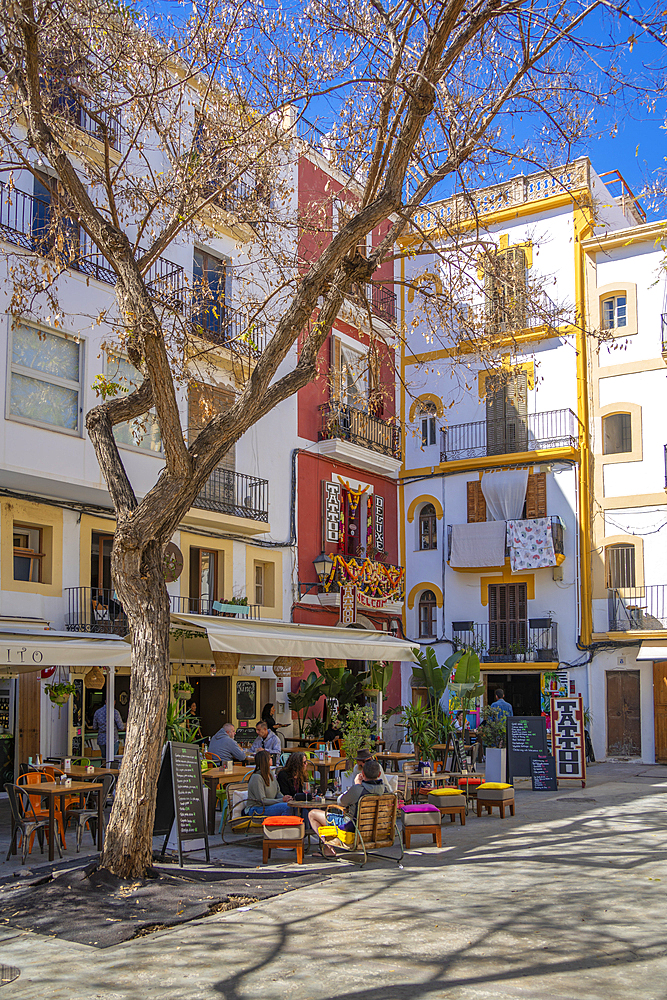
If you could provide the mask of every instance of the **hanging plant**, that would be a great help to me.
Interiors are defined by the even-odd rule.
[[[192,696],[194,689],[192,685],[186,680],[180,680],[173,685],[174,697],[182,699],[188,699]]]
[[[58,706],[59,712],[59,719],[62,706],[65,705],[71,696],[75,691],[75,684],[67,682],[58,682],[51,684],[47,684],[44,689],[48,695],[52,703]]]

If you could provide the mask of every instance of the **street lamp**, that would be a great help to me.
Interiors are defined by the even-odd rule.
[[[333,561],[326,553],[322,552],[313,562],[319,582],[322,583],[328,576],[333,565]]]

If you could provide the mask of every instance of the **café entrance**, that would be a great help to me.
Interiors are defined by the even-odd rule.
[[[495,699],[494,691],[498,688],[503,688],[505,699],[512,706],[514,715],[521,716],[541,716],[541,701],[540,672],[526,672],[485,674],[485,701],[486,705],[492,705]]]

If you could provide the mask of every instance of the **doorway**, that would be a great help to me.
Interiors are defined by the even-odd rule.
[[[641,756],[640,680],[639,670],[618,671],[606,671],[607,703],[607,751],[608,755]]]
[[[233,723],[231,708],[231,676],[213,677],[195,676],[191,675],[187,678],[193,686],[192,700],[197,704],[197,714],[200,720],[202,735],[208,738],[212,737],[227,721]]]
[[[519,716],[538,716],[542,715],[541,700],[540,673],[524,672],[508,674],[486,674],[486,705],[492,705],[495,699],[495,690],[499,688],[503,690],[505,698],[512,706],[514,715]]]
[[[655,759],[657,763],[667,763],[667,661],[654,662],[653,669],[654,693],[654,718],[655,740]]]

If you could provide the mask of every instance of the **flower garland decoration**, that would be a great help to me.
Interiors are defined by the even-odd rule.
[[[367,558],[360,563],[353,557],[346,560],[340,553],[333,556],[333,564],[329,576],[324,585],[328,593],[339,569],[344,582],[351,582],[359,587],[365,593],[371,596],[395,600],[401,600],[404,594],[405,567],[388,565],[373,561]]]

